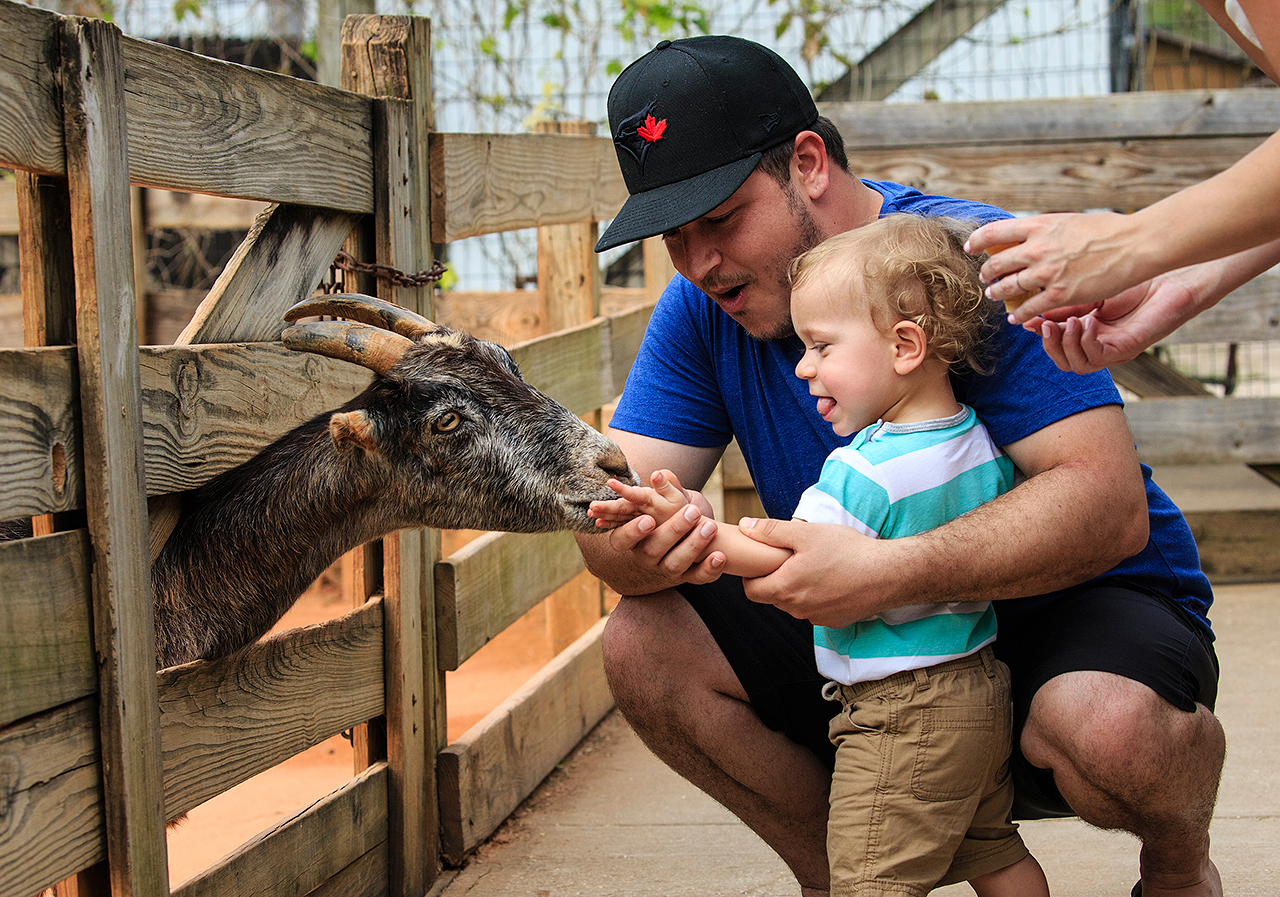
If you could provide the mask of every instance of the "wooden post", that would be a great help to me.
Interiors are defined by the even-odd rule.
[[[537,261],[539,304],[539,333],[549,333],[587,322],[599,315],[600,291],[597,260],[594,247],[598,234],[598,224],[591,222],[544,226],[537,229]],[[545,604],[550,651],[554,656],[571,644],[600,617],[604,610],[602,584],[585,570],[547,598]],[[538,122],[537,133],[595,135],[596,125],[590,122],[548,122]],[[595,411],[583,418],[594,427],[601,430],[601,412]]]
[[[403,530],[384,539],[384,658],[386,689],[386,754],[390,773],[389,814],[390,894],[418,897],[434,882],[440,867],[436,756],[447,738],[443,677],[437,666],[433,567],[440,557],[440,537],[435,529]],[[375,104],[375,193],[374,238],[376,261],[410,274],[432,266],[426,136],[433,121],[430,85],[430,21],[411,17],[348,16],[342,27],[342,87],[387,98]],[[378,296],[431,318],[434,287],[402,287],[379,280]]]
[[[165,897],[169,894],[159,732],[141,416],[141,395],[132,260],[123,62],[119,30],[104,21],[67,19],[62,26],[65,147],[74,245],[81,414],[85,456],[95,460],[86,466],[86,511],[93,552],[94,633],[99,664],[99,729],[111,893],[117,897]]]
[[[21,276],[24,346],[70,345],[75,343],[75,292],[70,203],[66,178],[40,175],[18,170],[16,174],[16,203],[19,221],[19,255]],[[36,515],[32,521],[34,535],[47,535],[55,531],[83,525],[83,514],[79,512]]]
[[[661,294],[676,272],[661,237],[657,236],[645,239],[642,244],[645,294],[647,303],[656,303]]]

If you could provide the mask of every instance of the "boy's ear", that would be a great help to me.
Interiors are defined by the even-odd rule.
[[[906,375],[921,365],[927,356],[927,338],[922,328],[913,321],[902,320],[895,324],[892,333],[894,356],[894,371],[899,375]]]

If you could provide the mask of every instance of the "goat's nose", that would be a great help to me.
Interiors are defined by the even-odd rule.
[[[615,444],[610,443],[609,447],[603,451],[597,459],[597,466],[613,477],[623,482],[632,483],[636,482],[635,477],[623,452]]]

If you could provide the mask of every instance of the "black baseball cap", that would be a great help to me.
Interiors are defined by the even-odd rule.
[[[625,69],[614,83],[607,100],[610,126],[620,166],[630,196],[594,248],[597,252],[674,229],[700,217],[728,199],[754,170],[763,152],[814,125],[819,113],[808,89],[792,68],[773,50],[738,37],[712,35],[662,42]]]

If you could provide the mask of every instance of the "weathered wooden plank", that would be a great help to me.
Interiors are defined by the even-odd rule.
[[[389,872],[388,847],[385,843],[376,847],[329,879],[322,885],[310,893],[307,897],[389,897]]]
[[[445,728],[444,714],[435,714],[441,676],[435,669],[435,628],[432,619],[424,619],[424,608],[434,607],[434,586],[428,575],[440,552],[438,534],[421,528],[401,531],[384,538],[384,628],[385,708],[388,779],[388,829],[389,891],[399,896],[425,893],[439,868],[435,757],[435,731]],[[411,272],[430,268],[429,208],[418,203],[429,201],[425,160],[419,165],[414,104],[403,98],[375,100],[375,255],[378,262]],[[404,25],[387,39],[397,50],[393,57],[414,72],[430,72],[429,22],[404,18],[379,23]],[[410,287],[379,281],[378,296],[430,318],[432,311],[432,286]],[[429,79],[426,85],[394,84],[401,97],[421,88],[424,105],[430,106]]]
[[[144,193],[147,226],[151,228],[200,228],[214,230],[248,230],[264,209],[263,202],[203,194],[151,189]]]
[[[1248,509],[1244,510],[1201,510],[1185,513],[1199,550],[1202,569],[1215,585],[1236,582],[1273,582],[1280,578],[1280,553],[1275,549],[1280,543],[1280,511],[1273,509]]]
[[[563,585],[583,569],[583,561],[571,533],[559,533],[538,535],[490,533],[476,539],[435,566],[436,622],[439,640],[439,662],[442,670],[453,670],[482,646],[557,588]]]
[[[1143,352],[1130,361],[1113,365],[1109,369],[1115,382],[1142,398],[1206,396],[1211,394],[1202,384],[1161,361],[1149,352]]]
[[[1280,464],[1280,397],[1188,398],[1151,399],[1127,403],[1125,411],[1142,460],[1152,465],[1220,464],[1225,463]]]
[[[575,223],[546,225],[537,229],[537,290],[539,298],[540,319],[543,332],[551,332],[578,325],[597,317],[600,310],[600,279],[594,246],[598,238],[598,225],[593,220]],[[592,122],[544,121],[537,124],[536,133],[552,133],[594,136],[596,127]]]
[[[158,676],[161,736],[167,815],[173,817],[341,731],[381,713],[384,705],[382,602],[374,600],[339,619],[274,635],[231,657],[211,662],[198,662],[162,671]]]
[[[15,203],[20,221],[19,248],[23,303],[23,324],[24,346],[67,345],[74,342],[75,320],[74,257],[73,252],[67,179],[19,171],[11,183],[15,185]]]
[[[604,674],[600,642],[606,620],[601,620],[487,717],[442,751],[439,758],[443,851],[448,862],[459,863],[466,853],[486,839],[614,705]]]
[[[372,212],[371,113],[369,99],[318,84],[218,60],[144,40],[125,38],[122,47],[127,77],[125,100],[129,125],[130,177],[135,184],[274,202],[306,204],[362,213]]]
[[[317,414],[338,407],[367,387],[372,375],[366,368],[313,355],[295,353],[277,343],[143,348],[140,361],[144,404],[148,494],[161,494],[189,489],[251,458],[267,444]]]
[[[30,895],[106,858],[101,770],[97,741],[97,712],[93,698],[84,698],[43,714],[29,717],[0,731],[0,893],[7,895]]]
[[[611,139],[573,135],[434,133],[430,138],[432,198],[432,239],[437,242],[449,242],[469,236],[535,226],[612,219],[627,197]]]
[[[950,145],[1048,143],[1084,141],[1116,141],[1178,137],[1267,137],[1280,127],[1280,96],[1269,90],[1241,89],[1235,90],[1117,93],[1091,97],[937,103],[929,102],[884,104],[876,102],[820,103],[818,109],[838,126],[849,148],[861,150]]]
[[[424,619],[424,609],[434,605],[426,573],[438,553],[438,534],[424,529],[402,530],[383,539],[385,594],[384,607],[383,665],[385,669],[385,703],[379,709],[386,717],[388,781],[388,840],[391,892],[398,894],[421,894],[436,875],[439,861],[435,845],[438,835],[435,763],[435,725],[436,670],[427,663],[434,660],[435,631]],[[366,719],[379,715],[371,712]]]
[[[15,181],[7,178],[0,178],[0,235],[12,236],[19,233],[19,223]]]
[[[1111,142],[938,146],[922,143],[914,147],[850,149],[850,167],[859,177],[903,183],[930,194],[949,195],[988,203],[1013,211],[1072,211],[1091,208],[1134,209],[1144,207],[1190,184],[1198,183],[1228,167],[1263,141],[1254,137],[1222,137]]]
[[[425,17],[376,15],[348,15],[342,23],[341,49],[342,63],[340,77],[343,88],[363,95],[412,101],[408,111],[411,119],[403,133],[412,143],[410,182],[396,187],[409,193],[404,208],[412,220],[413,256],[419,263],[410,270],[423,270],[430,267],[432,252],[429,227],[431,202],[429,156],[425,146],[429,134],[434,128],[434,106],[432,102],[432,88],[430,20]]]
[[[387,840],[387,767],[381,762],[357,776],[341,788],[245,844],[223,860],[193,877],[173,891],[173,897],[270,897],[281,894],[307,894]]]
[[[75,250],[80,401],[84,453],[96,462],[85,470],[86,511],[93,550],[94,629],[100,670],[98,701],[111,889],[118,897],[167,897],[168,888],[154,667],[154,645],[144,476],[141,403],[133,281],[127,139],[124,117],[124,67],[118,28],[99,20],[65,20],[62,31],[63,117]]]
[[[539,306],[537,293],[531,290],[483,291],[443,290],[435,299],[435,316],[431,319],[443,325],[468,332],[477,337],[506,346],[535,337],[541,332]]]
[[[176,341],[180,344],[276,340],[283,328],[282,312],[313,293],[358,219],[357,215],[337,210],[273,204],[260,215]]]
[[[579,326],[510,346],[509,351],[519,366],[526,381],[557,400],[578,415],[583,415],[599,408],[613,397],[608,380],[610,373],[603,365],[609,337],[609,320],[600,318]]]
[[[277,344],[227,345],[142,348],[140,355],[148,493],[154,495],[190,489],[253,456],[266,444],[319,413],[342,405],[361,391],[372,377],[368,370],[345,362],[292,352]],[[73,385],[79,377],[74,347],[0,350],[0,382],[7,384],[0,396],[0,441],[7,449],[0,456],[0,520],[83,507],[78,395]]]
[[[6,385],[0,392],[0,464],[0,520],[83,507],[83,471],[79,429],[78,363],[74,347],[0,350],[0,382]]]
[[[621,394],[632,365],[636,357],[648,322],[653,310],[653,304],[645,304],[610,317],[610,336],[606,353],[609,385],[605,391],[607,403]]]
[[[4,599],[0,604],[0,726],[69,701],[94,694],[97,686],[97,671],[91,623],[87,533],[82,529],[43,537],[0,544],[0,582],[4,583]]]
[[[58,16],[20,3],[0,2],[0,32],[6,36],[0,51],[0,95],[6,99],[0,110],[0,164],[44,174],[59,174],[65,171],[60,93],[57,82],[58,36]]]

